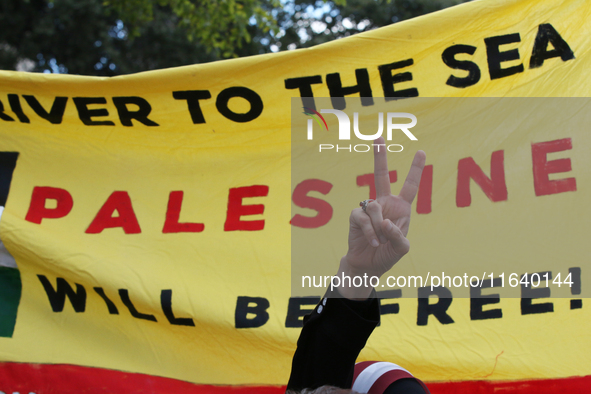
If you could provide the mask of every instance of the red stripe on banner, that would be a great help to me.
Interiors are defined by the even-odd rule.
[[[586,376],[582,377],[574,377],[558,379],[551,379],[529,380],[504,382],[492,381],[472,381],[441,383],[428,383],[426,384],[432,394],[514,394],[551,394],[562,393],[563,391],[575,393],[587,393],[591,392],[591,376]]]
[[[11,394],[15,392],[22,394],[74,394],[166,394],[170,393],[179,394],[245,394],[249,393],[272,394],[283,394],[286,386],[226,386],[200,385],[174,379],[136,373],[132,373],[106,369],[69,365],[13,363],[0,363],[0,392]]]
[[[71,393],[82,394],[157,394],[168,393],[183,394],[187,393],[196,394],[283,394],[286,386],[226,386],[200,385],[169,378],[97,368],[67,365],[12,363],[0,363],[0,392],[9,393],[18,392],[22,394],[67,394]],[[432,394],[513,394],[553,394],[565,391],[577,393],[589,393],[591,386],[591,376],[551,379],[503,382],[481,381],[470,381],[426,384]]]

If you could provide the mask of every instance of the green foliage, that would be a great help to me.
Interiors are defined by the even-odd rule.
[[[56,71],[65,71],[67,67],[75,70],[80,69],[87,72],[93,72],[94,62],[89,68],[81,65],[91,58],[98,63],[103,53],[103,48],[97,48],[95,42],[108,42],[110,28],[116,22],[105,17],[100,4],[95,1],[79,0],[62,0],[51,3],[41,0],[20,1],[16,0],[0,0],[0,64],[3,68],[14,69],[19,60],[28,59],[34,63],[33,70],[38,71],[52,68]]]
[[[109,76],[211,61],[230,57],[250,55],[311,46],[390,24],[459,3],[466,0],[185,0],[0,0],[0,68],[47,72],[65,72],[79,74]]]
[[[117,13],[121,18],[131,29],[132,36],[140,36],[140,28],[154,20],[154,7],[168,7],[178,18],[178,26],[185,30],[189,41],[198,41],[209,50],[220,54],[224,57],[234,56],[236,48],[241,48],[243,43],[252,41],[248,27],[252,20],[263,33],[272,32],[276,33],[280,30],[270,11],[281,6],[279,0],[199,0],[195,1],[187,0],[105,0],[103,4]]]
[[[272,45],[276,45],[281,49],[291,49],[314,46],[319,44],[377,28],[446,8],[470,0],[348,0],[344,1],[338,0],[324,2],[295,0],[296,1],[286,3],[293,8],[286,7],[278,16],[278,22],[281,27],[281,34],[273,37],[268,37]]]
[[[26,59],[33,64],[31,71],[62,72],[77,74],[108,76],[217,60],[219,58],[199,42],[190,42],[184,29],[178,27],[179,18],[165,7],[157,6],[153,8],[152,21],[138,28],[138,35],[131,41],[125,25],[115,13],[106,13],[101,0],[55,0],[51,2],[43,0],[30,0],[26,2],[19,0],[0,0],[0,50],[0,69],[15,69],[18,63]]]

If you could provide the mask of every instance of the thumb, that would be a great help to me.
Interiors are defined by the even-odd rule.
[[[390,243],[392,247],[395,254],[400,258],[408,252],[410,248],[410,244],[408,240],[404,235],[400,229],[400,228],[393,224],[389,219],[385,219],[382,223],[382,231]]]

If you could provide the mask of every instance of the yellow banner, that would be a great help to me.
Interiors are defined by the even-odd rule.
[[[291,101],[316,105],[309,97],[587,97],[591,91],[590,3],[580,0],[482,0],[313,48],[111,78],[0,72],[0,141],[2,185],[9,193],[0,223],[0,238],[18,266],[1,267],[3,305],[0,344],[0,361],[82,365],[167,377],[203,384],[286,384],[302,315],[318,299],[291,297],[291,231],[303,231],[303,226],[294,226],[292,212],[311,216],[295,199],[291,183]],[[584,290],[588,246],[589,147],[585,100],[564,106],[580,117],[571,127],[539,128],[561,115],[547,109],[538,120],[525,116],[508,128],[479,134],[478,121],[459,120],[440,137],[434,130],[419,135],[403,154],[391,153],[390,164],[402,182],[414,151],[424,149],[433,172],[430,204],[419,194],[422,213],[414,211],[410,253],[400,264],[467,262],[503,251],[526,261],[533,249],[549,260],[564,258],[566,266]],[[575,291],[560,299],[524,301],[521,295],[475,309],[470,298],[456,298],[442,311],[432,309],[417,297],[384,302],[383,318],[360,357],[395,362],[425,381],[507,380],[591,375],[587,329],[591,320],[585,298]],[[344,222],[357,201],[366,197],[370,186],[355,177],[371,172],[371,156],[365,166],[349,180],[358,193],[334,208],[332,225]],[[342,237],[342,250],[333,250],[335,272],[347,245]],[[499,162],[503,162],[506,196],[499,186]],[[316,197],[330,202],[341,194],[316,193]],[[503,218],[489,226],[479,218]]]

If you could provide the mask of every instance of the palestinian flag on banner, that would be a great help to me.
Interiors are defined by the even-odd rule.
[[[10,338],[13,334],[17,316],[18,308],[21,296],[21,284],[20,275],[14,259],[10,254],[0,239],[0,337]],[[9,192],[13,171],[19,154],[15,152],[0,152],[0,221]]]

